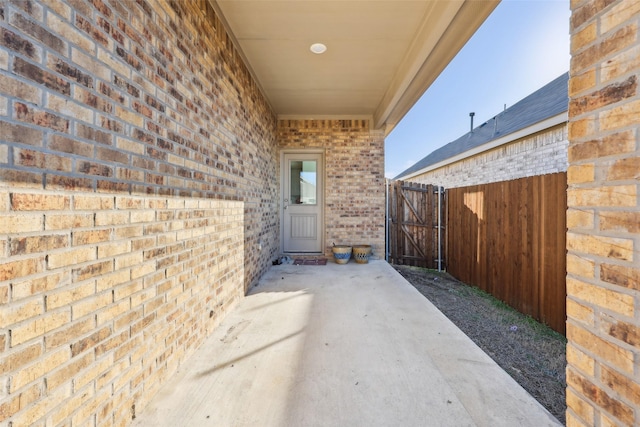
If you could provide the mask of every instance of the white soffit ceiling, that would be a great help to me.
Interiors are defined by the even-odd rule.
[[[373,118],[375,128],[386,127],[388,133],[419,98],[497,5],[499,0],[433,0],[429,1],[301,0],[274,1],[266,0],[218,0],[214,5],[223,17],[247,62],[279,118],[329,118],[365,117]],[[310,52],[312,43],[324,43],[328,50],[320,55]]]

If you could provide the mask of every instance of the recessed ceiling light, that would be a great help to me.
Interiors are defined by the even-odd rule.
[[[311,53],[312,52],[316,54],[320,54],[324,53],[327,49],[327,48],[324,44],[320,43],[315,43],[310,46]]]

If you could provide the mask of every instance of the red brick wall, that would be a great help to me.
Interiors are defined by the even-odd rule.
[[[207,1],[113,0],[11,0],[0,2],[0,425],[126,425],[160,386],[195,349],[278,255],[278,158],[275,117]]]
[[[638,125],[640,117],[640,96],[638,92],[638,82],[640,67],[640,3],[635,1],[589,0],[573,0],[571,23],[571,65],[569,123],[569,138],[567,268],[567,360],[567,425],[640,425],[640,186],[640,140]]]

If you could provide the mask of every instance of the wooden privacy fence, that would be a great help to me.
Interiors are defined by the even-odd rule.
[[[566,199],[567,179],[566,172],[502,182],[447,190],[448,211],[447,228],[448,261],[447,270],[455,277],[468,284],[475,285],[505,302],[519,311],[547,324],[556,331],[565,334],[566,302]]]
[[[394,181],[389,184],[388,205],[388,237],[389,263],[417,266],[435,269],[440,265],[444,268],[445,241],[444,226],[445,215],[440,213],[444,211],[444,196],[437,186],[400,181]]]

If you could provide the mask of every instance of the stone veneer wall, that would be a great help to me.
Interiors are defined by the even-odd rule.
[[[279,249],[276,120],[208,1],[112,0],[10,0],[0,2],[0,425],[126,425],[156,391],[269,266]]]
[[[406,181],[437,185],[447,188],[453,188],[511,180],[526,177],[567,171],[568,162],[567,157],[568,138],[566,123],[493,149],[408,179]]]
[[[597,425],[602,426],[640,425],[640,128],[640,96],[638,92],[638,81],[640,70],[640,1],[572,0],[571,47],[572,56],[570,78],[568,199],[567,274],[567,363],[567,426]]]
[[[369,129],[369,120],[278,120],[278,143],[280,149],[325,149],[325,255],[331,256],[331,244],[369,244],[373,246],[372,258],[385,259],[385,190],[384,167],[384,131]]]

